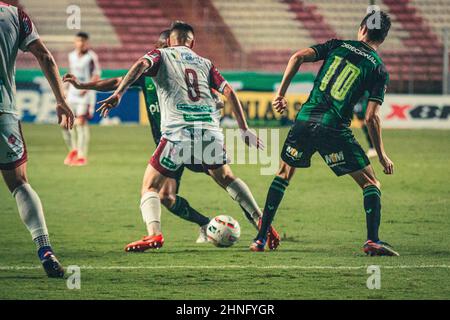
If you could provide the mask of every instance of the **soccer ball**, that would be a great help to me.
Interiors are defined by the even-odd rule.
[[[219,215],[211,220],[207,228],[207,237],[209,241],[218,247],[230,247],[239,240],[240,234],[240,225],[236,220],[229,216],[223,215]]]

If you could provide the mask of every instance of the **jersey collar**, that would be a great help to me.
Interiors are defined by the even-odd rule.
[[[367,43],[363,41],[361,41],[362,44],[372,51],[376,51],[374,48]]]

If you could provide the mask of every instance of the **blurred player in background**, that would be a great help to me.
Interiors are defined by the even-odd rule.
[[[161,109],[161,127],[162,137],[151,159],[144,175],[141,196],[141,212],[149,234],[142,239],[126,245],[126,251],[142,251],[153,248],[160,248],[164,242],[161,230],[161,205],[159,193],[168,179],[175,178],[181,167],[198,163],[220,186],[224,188],[235,201],[251,215],[253,223],[257,224],[261,213],[247,185],[238,178],[234,177],[227,161],[223,143],[223,134],[219,126],[220,113],[211,92],[214,89],[225,95],[232,106],[246,143],[261,148],[261,142],[248,128],[241,105],[235,92],[209,60],[199,56],[192,50],[194,43],[194,32],[191,26],[182,22],[177,22],[172,25],[169,41],[170,48],[155,49],[136,62],[121,82],[118,88],[111,97],[103,101],[99,110],[102,116],[107,116],[112,108],[117,106],[127,88],[143,75],[152,77],[157,88]],[[205,148],[217,152],[212,159],[194,158],[192,150],[198,148],[204,153]],[[180,153],[189,152],[191,159],[181,159]],[[211,138],[205,140],[206,135]]]
[[[30,233],[38,249],[38,256],[48,277],[63,277],[64,271],[54,254],[50,242],[42,205],[39,197],[28,182],[27,171],[27,153],[19,119],[15,95],[15,64],[18,50],[29,51],[35,56],[54,93],[57,102],[56,111],[59,123],[67,130],[72,128],[74,117],[72,112],[66,103],[63,90],[63,84],[59,76],[58,68],[52,55],[40,39],[35,27],[29,17],[22,10],[10,5],[0,2],[0,57],[1,61],[0,68],[0,169],[5,182],[16,201],[20,217]]]
[[[88,147],[90,138],[88,123],[92,116],[95,109],[96,99],[96,92],[84,90],[80,90],[69,84],[67,101],[73,109],[76,117],[75,126],[75,130],[71,131],[67,130],[63,130],[63,138],[69,150],[69,152],[64,161],[64,165],[75,166],[82,166],[87,164]],[[100,79],[101,71],[97,55],[90,47],[88,34],[84,32],[79,32],[76,36],[74,41],[75,49],[69,55],[69,72],[77,77],[81,82],[96,81]]]
[[[354,105],[360,100],[366,90],[369,91],[368,103],[365,119],[369,132],[385,174],[393,174],[393,163],[386,154],[382,140],[379,113],[389,79],[385,66],[376,51],[386,38],[391,25],[390,17],[385,12],[372,12],[362,20],[358,33],[358,41],[340,40],[333,40],[299,51],[292,56],[288,64],[277,96],[273,102],[274,109],[282,113],[288,105],[285,96],[292,79],[298,71],[302,63],[324,60],[322,66],[314,82],[314,86],[308,98],[296,116],[296,120],[287,137],[281,155],[281,166],[269,189],[264,210],[261,229],[250,248],[253,251],[263,251],[266,240],[266,233],[275,215],[287,187],[297,168],[309,168],[311,156],[317,151],[337,176],[349,174],[363,190],[363,202],[366,215],[367,239],[363,246],[364,252],[371,255],[399,255],[387,243],[380,241],[378,234],[381,218],[381,198],[380,183],[377,179],[369,160],[349,128],[353,114]],[[374,14],[379,16],[379,26],[372,26]]]
[[[368,158],[373,158],[377,156],[377,153],[374,147],[369,134],[368,128],[364,121],[368,103],[369,96],[369,92],[365,91],[363,96],[361,98],[356,104],[354,110],[354,112],[358,120],[362,121],[362,126],[361,128],[365,136],[367,142],[369,146],[369,148],[366,154]]]

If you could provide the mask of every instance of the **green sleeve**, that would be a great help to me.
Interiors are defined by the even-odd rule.
[[[316,53],[316,57],[315,61],[323,60],[327,57],[328,53],[339,46],[342,42],[341,40],[333,39],[321,44],[317,44],[311,47],[315,52]]]
[[[389,76],[384,65],[379,65],[375,70],[373,79],[368,89],[369,93],[368,101],[376,101],[382,104],[384,100],[385,93],[389,82]]]

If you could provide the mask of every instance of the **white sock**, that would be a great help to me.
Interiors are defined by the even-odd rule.
[[[77,135],[77,146],[78,154],[79,158],[86,158],[87,156],[89,140],[90,138],[89,129],[88,125],[79,125],[76,127]]]
[[[161,234],[161,229],[160,225],[161,219],[161,206],[160,199],[158,193],[151,191],[144,193],[141,199],[140,206],[141,211],[143,219],[147,227],[148,235],[156,235]]]
[[[44,238],[48,239],[48,232],[45,221],[43,209],[40,199],[38,195],[32,188],[30,184],[26,183],[16,188],[12,193],[13,197],[15,197],[20,217],[25,225],[29,231],[33,240],[40,238]],[[41,245],[50,245],[50,244],[44,243]]]
[[[248,186],[241,179],[237,178],[231,183],[226,187],[227,193],[228,192],[232,199],[239,203],[239,205],[243,207],[246,211],[252,215],[253,220],[257,223],[259,219],[262,215],[261,211],[254,198]]]
[[[75,149],[76,149],[76,139],[75,132],[71,130],[67,130],[63,129],[62,132],[63,138],[70,152],[71,151]]]

